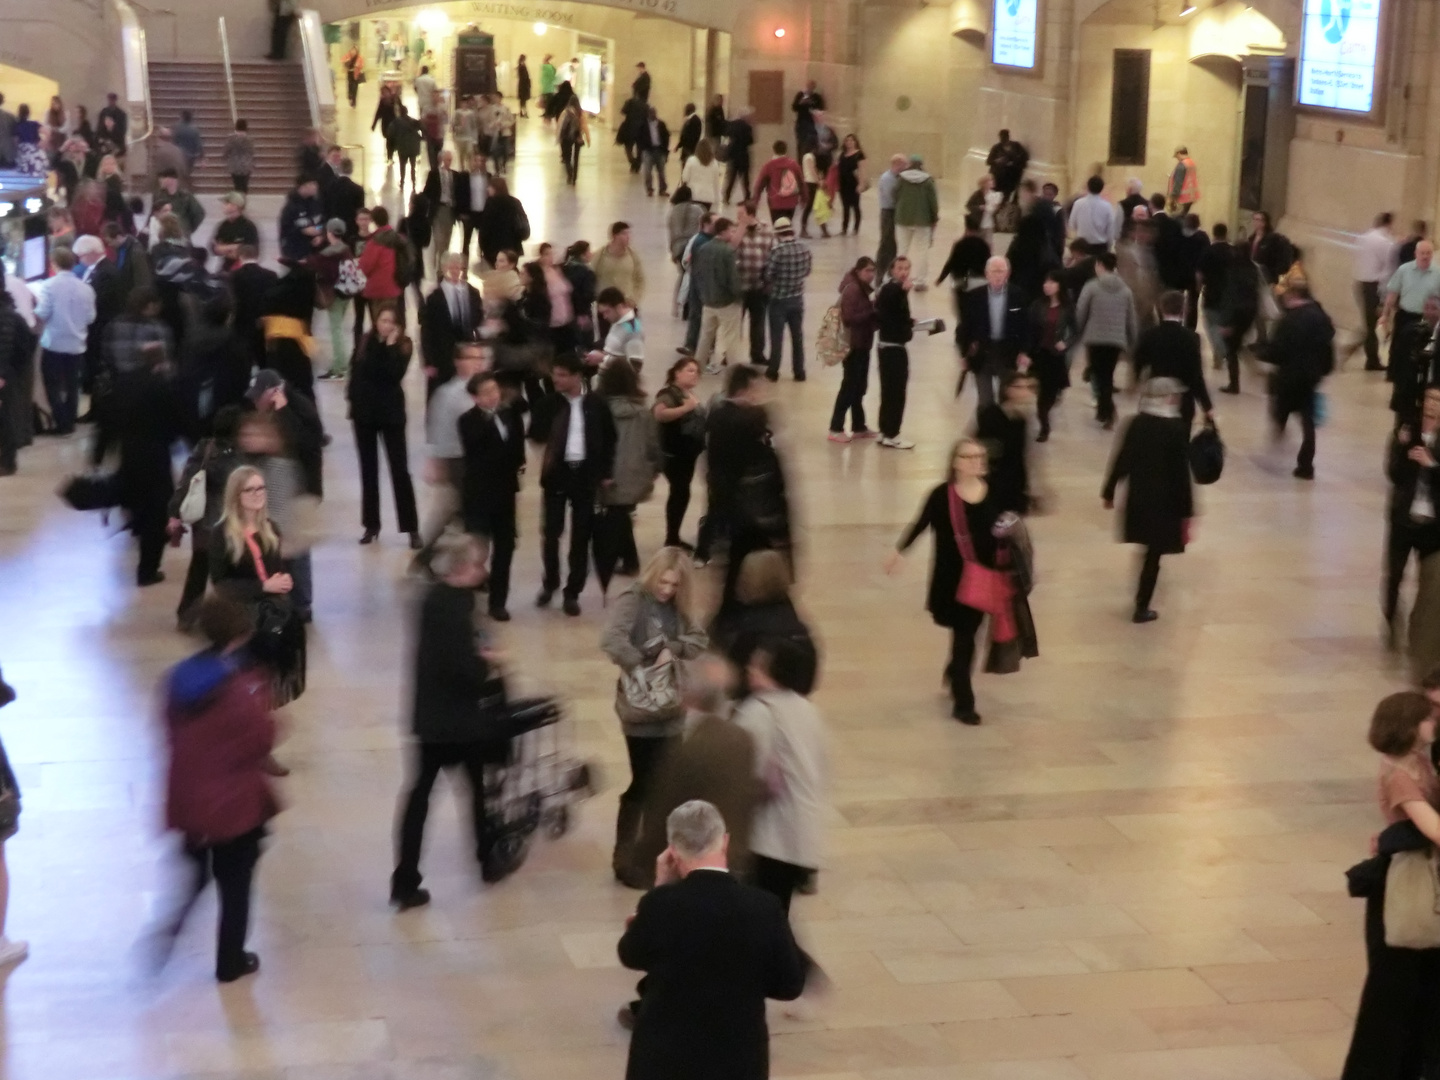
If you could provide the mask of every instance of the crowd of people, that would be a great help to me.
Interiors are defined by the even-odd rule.
[[[0,476],[15,472],[36,346],[54,435],[94,423],[93,464],[116,460],[96,504],[122,509],[139,543],[138,585],[160,584],[164,544],[191,533],[193,551],[176,618],[206,646],[166,679],[167,823],[184,837],[189,884],[152,936],[163,960],[209,877],[222,895],[215,976],[228,982],[259,970],[245,943],[252,878],[277,801],[274,709],[305,692],[306,636],[315,608],[310,556],[329,440],[317,401],[321,383],[344,380],[361,481],[361,545],[381,538],[380,446],[384,446],[396,517],[423,582],[411,713],[415,762],[398,821],[390,900],[401,912],[431,902],[419,868],[429,799],[440,770],[462,767],[470,781],[476,859],[486,882],[506,877],[523,857],[496,834],[493,777],[507,762],[505,662],[488,623],[509,621],[518,496],[532,442],[541,497],[539,606],[579,617],[588,578],[630,580],[607,607],[599,648],[616,667],[615,707],[631,770],[618,810],[611,867],[617,882],[648,891],[619,945],[621,962],[646,974],[620,1021],[634,1030],[631,1076],[672,1076],[703,1059],[713,1075],[765,1076],[764,998],[793,999],[826,983],[787,926],[792,896],[813,888],[822,857],[828,771],[824,722],[809,699],[822,673],[816,637],[795,607],[791,493],[765,401],[790,331],[793,379],[807,380],[804,323],[812,222],[827,237],[836,200],[859,233],[866,158],[857,135],[835,133],[813,81],[793,98],[794,142],[777,140],[753,181],[751,112],[687,105],[675,141],[681,168],[671,193],[671,136],[640,63],[616,138],[647,193],[668,197],[667,236],[685,342],[668,365],[645,353],[646,264],[622,220],[599,243],[533,244],[528,213],[505,180],[517,119],[497,93],[449,107],[426,66],[414,81],[417,115],[387,86],[373,119],[412,190],[403,217],[367,203],[343,149],[306,132],[278,225],[281,273],[263,265],[245,196],[254,155],[243,119],[222,151],[234,184],[207,249],[192,243],[206,212],[188,186],[204,148],[187,116],[158,136],[156,186],[148,208],[123,190],[124,114],[102,113],[98,132],[55,100],[44,125],[0,111],[0,164],[58,174],[64,205],[50,211],[51,275],[33,294],[9,276],[0,298]],[[1321,383],[1334,367],[1334,324],[1310,293],[1299,253],[1262,212],[1233,244],[1224,223],[1202,230],[1196,164],[1180,146],[1166,192],[1111,201],[1098,173],[1064,206],[1057,187],[1027,178],[1028,151],[1002,130],[934,286],[952,283],[960,389],[975,381],[976,418],[886,564],[892,572],[926,531],[935,545],[926,608],[952,640],[944,675],[959,723],[980,724],[972,672],[1011,673],[1038,654],[1030,516],[1045,507],[1028,462],[1033,442],[1046,442],[1079,352],[1101,431],[1116,427],[1115,369],[1127,358],[1141,396],[1098,493],[1109,508],[1124,489],[1122,540],[1144,548],[1131,618],[1152,623],[1161,558],[1185,551],[1195,513],[1196,441],[1216,430],[1201,341],[1237,395],[1245,352],[1267,365],[1274,427],[1297,415],[1304,433],[1293,475],[1312,480]],[[1413,672],[1432,697],[1440,651],[1440,540],[1431,488],[1440,423],[1434,354],[1440,275],[1424,232],[1398,244],[1387,213],[1360,242],[1356,272],[1368,369],[1381,368],[1378,327],[1393,328],[1388,356],[1396,420],[1387,467],[1393,488],[1382,613],[1397,645],[1400,586],[1412,550],[1421,566],[1408,638]],[[903,432],[911,339],[944,326],[911,315],[910,293],[926,291],[941,209],[938,187],[919,156],[896,154],[876,180],[880,247],[846,272],[821,334],[821,361],[842,367],[828,440],[912,450]],[[1372,728],[1388,819],[1440,836],[1431,702],[1412,693],[1383,701]],[[1372,964],[1355,1040],[1420,1049],[1419,1014],[1401,1031],[1394,997],[1429,971],[1394,953],[1373,894],[1366,929]],[[535,97],[572,184],[591,132],[570,79],[545,56]],[[410,473],[405,378],[417,359],[425,374],[425,518]],[[664,546],[648,555],[637,544],[633,517],[666,477]],[[696,570],[724,557],[719,606],[708,619],[698,609]],[[715,926],[697,949],[677,950],[667,926]],[[685,540],[693,483],[704,458],[705,511]],[[872,351],[879,361],[878,429],[864,412]],[[330,363],[317,372],[312,327],[323,309]],[[517,70],[519,118],[528,118],[532,84],[523,56]],[[352,107],[365,65],[355,48],[345,59]],[[191,452],[177,483],[169,455],[180,442]],[[24,956],[15,946],[0,935],[0,962]],[[724,375],[719,393],[701,393],[705,375]]]

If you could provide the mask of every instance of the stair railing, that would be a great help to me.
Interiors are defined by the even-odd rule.
[[[127,105],[132,105],[138,101],[144,104],[146,127],[143,135],[134,135],[134,127],[127,134],[126,143],[127,149],[150,138],[155,131],[154,114],[150,91],[148,49],[145,30],[133,7],[124,0],[112,0],[121,25],[121,42]]]
[[[335,110],[334,88],[323,31],[323,21],[314,9],[303,9],[298,14],[297,26],[302,49],[302,60],[312,127],[322,131],[326,115],[333,117]]]
[[[223,15],[218,18],[218,30],[229,102],[232,126],[237,122],[239,118],[228,37],[226,19]]]

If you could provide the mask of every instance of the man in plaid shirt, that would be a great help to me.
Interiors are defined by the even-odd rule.
[[[743,311],[749,319],[750,363],[757,365],[765,364],[765,332],[768,298],[764,280],[764,275],[769,255],[774,245],[774,236],[769,227],[757,220],[755,202],[746,202],[737,209],[737,224],[744,230],[737,248],[737,265],[743,292]]]
[[[796,238],[791,219],[782,217],[774,221],[774,242],[767,259],[764,276],[769,302],[768,313],[771,349],[766,376],[771,382],[778,381],[782,358],[784,329],[789,326],[792,339],[792,368],[795,381],[802,382],[806,380],[803,338],[804,306],[804,286],[812,268],[812,256],[809,247]]]

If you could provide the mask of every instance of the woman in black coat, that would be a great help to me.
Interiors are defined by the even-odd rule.
[[[1168,377],[1149,380],[1143,392],[1141,410],[1124,431],[1102,493],[1106,508],[1113,508],[1117,485],[1127,483],[1122,542],[1142,545],[1146,548],[1136,595],[1133,622],[1145,624],[1159,617],[1149,606],[1158,577],[1161,556],[1183,553],[1188,540],[1189,523],[1194,511],[1188,453],[1189,432],[1179,413],[1184,385]]]
[[[743,559],[736,586],[737,605],[724,618],[717,618],[711,628],[711,644],[724,652],[740,675],[739,697],[747,696],[746,673],[749,662],[756,650],[778,641],[787,641],[795,646],[805,663],[796,673],[794,691],[806,697],[814,690],[818,669],[818,654],[812,634],[795,609],[789,593],[792,582],[789,566],[781,553],[769,549],[751,552]]]
[[[957,443],[952,456],[951,477],[930,492],[916,520],[903,533],[886,567],[888,573],[896,573],[903,561],[903,554],[927,528],[934,532],[935,544],[927,606],[935,623],[952,630],[951,658],[945,673],[954,697],[953,717],[965,724],[979,724],[971,679],[977,632],[986,613],[958,602],[957,596],[966,559],[956,534],[952,508],[962,515],[968,538],[964,543],[981,566],[997,568],[999,542],[995,532],[1001,509],[986,479],[989,455],[980,441],[966,438]]]
[[[380,515],[378,443],[384,441],[396,507],[399,531],[409,533],[411,549],[421,549],[415,493],[409,471],[406,441],[406,407],[402,383],[414,349],[409,338],[401,334],[394,303],[386,303],[377,308],[374,327],[363,341],[349,373],[348,397],[361,469],[363,544],[371,544],[380,534]]]
[[[1047,442],[1050,434],[1049,413],[1069,386],[1069,348],[1075,336],[1073,309],[1066,299],[1064,291],[1063,271],[1053,270],[1045,275],[1042,295],[1029,307],[1027,323],[1028,338],[1025,351],[1031,360],[1031,371],[1038,380],[1037,416],[1039,425],[1036,442]]]
[[[597,277],[589,262],[591,251],[589,242],[581,240],[574,243],[567,249],[565,262],[561,268],[572,288],[571,301],[575,322],[575,336],[577,349],[582,352],[589,351],[595,345],[593,308],[597,292]]]
[[[479,216],[480,244],[483,257],[489,266],[494,267],[499,252],[512,250],[518,256],[523,255],[523,243],[530,238],[530,223],[520,200],[509,193],[507,181],[502,177],[494,177],[489,182],[489,193],[484,207]]]

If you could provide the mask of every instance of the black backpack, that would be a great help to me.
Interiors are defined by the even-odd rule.
[[[1225,456],[1225,448],[1213,421],[1207,421],[1200,431],[1190,440],[1188,451],[1189,464],[1194,481],[1201,485],[1208,485],[1217,482],[1223,471]]]

